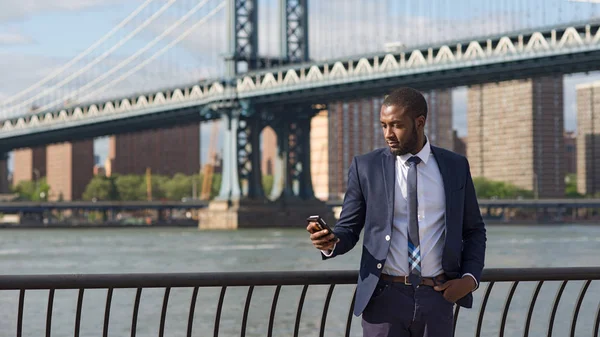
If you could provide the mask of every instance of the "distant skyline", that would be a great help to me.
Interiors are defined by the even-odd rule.
[[[336,57],[340,54],[358,54],[382,49],[385,42],[399,41],[411,45],[471,36],[478,36],[533,27],[547,26],[554,22],[570,22],[600,18],[600,4],[558,0],[506,0],[501,3],[472,0],[453,2],[442,0],[430,0],[427,6],[409,1],[391,1],[375,0],[377,5],[367,6],[365,0],[328,0],[309,3],[309,25],[310,29],[311,57],[318,59]],[[65,0],[58,2],[43,0],[26,0],[16,1],[0,0],[0,101],[32,85],[91,45],[142,4],[145,0]],[[223,71],[223,57],[225,42],[224,12],[222,12],[165,56],[122,84],[122,88],[138,89],[191,81],[217,75]],[[278,39],[277,0],[259,0],[259,49],[263,54],[276,55],[279,50]],[[111,58],[109,65],[119,62],[162,32],[164,28],[192,7],[194,2],[180,0],[161,19],[150,25],[146,31]],[[591,75],[579,74],[565,76],[565,129],[571,131],[576,129],[575,84],[600,80],[600,76],[597,72]],[[453,125],[461,136],[466,135],[466,88],[456,88],[453,95],[454,118]],[[95,141],[95,152],[103,163],[108,150],[106,137]],[[203,125],[201,135],[203,158],[207,150],[211,127]],[[72,85],[81,86],[105,70],[101,67]],[[148,8],[154,11],[166,4],[166,0],[155,0]],[[107,45],[85,60],[89,60],[111,46]],[[129,27],[116,38],[121,38],[133,29]],[[213,0],[207,6],[212,7],[221,1]],[[141,24],[141,19],[132,22],[133,26]],[[208,9],[193,18],[200,18]],[[58,93],[62,95],[68,92],[63,90]]]

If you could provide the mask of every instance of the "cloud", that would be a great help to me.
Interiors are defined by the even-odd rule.
[[[66,59],[49,57],[42,55],[34,55],[22,53],[9,53],[5,52],[0,54],[0,73],[4,76],[3,81],[0,81],[0,95],[7,95],[16,92],[26,85],[36,81],[50,73],[54,68],[67,61]]]
[[[30,37],[19,33],[13,32],[0,32],[0,45],[19,45],[28,44],[33,42],[33,39]]]
[[[140,62],[137,60],[86,90],[67,97],[77,89],[90,82],[125,59],[127,56],[115,56],[106,60],[101,67],[96,67],[87,72],[80,77],[56,90],[45,94],[15,111],[9,108],[45,91],[64,78],[60,76],[11,103],[3,107],[3,102],[12,95],[17,94],[53,72],[69,60],[65,58],[53,58],[44,56],[12,53],[0,53],[0,73],[7,74],[6,81],[0,82],[0,113],[5,112],[12,114],[26,112],[30,107],[35,106],[39,107],[52,102],[59,104],[67,100],[76,103],[95,101],[102,101],[117,97],[129,96],[147,92],[151,92],[168,87],[172,87],[192,83],[208,77],[213,72],[210,68],[199,66],[191,68],[180,67],[167,62],[175,58],[158,59],[144,67],[124,80],[107,87],[105,86]],[[70,74],[79,67],[75,67],[65,73]],[[93,96],[85,96],[95,90]],[[101,91],[95,91],[101,87],[106,87]]]
[[[17,1],[11,0],[0,0],[0,22],[17,20],[21,20],[39,13],[51,11],[75,11],[106,5],[122,3],[122,0],[63,0],[59,1],[39,0],[21,0]]]

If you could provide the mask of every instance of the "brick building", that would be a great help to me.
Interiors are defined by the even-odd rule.
[[[47,182],[50,187],[50,191],[48,200],[52,201],[61,200],[67,201],[80,199],[88,184],[93,177],[94,157],[93,139],[79,141],[51,144],[46,147],[46,170]]]
[[[564,132],[565,162],[565,170],[566,174],[573,174],[577,172],[577,138],[575,132]]]
[[[452,90],[431,90],[423,93],[428,103],[428,115],[425,128],[425,133],[432,145],[437,146],[454,151],[455,149],[454,145],[455,141],[455,133],[452,127]]]
[[[0,158],[0,194],[5,194],[10,192],[9,172],[8,167],[8,156],[7,154],[3,154]]]
[[[197,174],[200,170],[200,126],[197,122],[189,125],[115,135],[110,137],[108,158],[105,167],[107,175],[115,174],[145,174],[146,168],[150,167],[153,174],[157,174],[171,176],[177,173],[182,173],[186,175]]]
[[[277,154],[277,137],[275,132],[271,127],[266,127],[262,132],[261,157],[261,169],[262,175],[273,175],[275,158]]]
[[[563,77],[541,77],[536,79],[515,80],[471,86],[468,90],[468,135],[467,152],[473,176],[508,182],[522,188],[536,192],[540,198],[564,198],[565,185],[564,144],[563,132],[564,128],[563,105]]]
[[[577,100],[577,184],[578,192],[587,195],[593,195],[600,192],[600,82],[590,83],[576,86]]]
[[[313,188],[316,198],[323,200],[327,200],[329,197],[329,160],[328,143],[329,145],[328,115],[328,111],[321,111],[311,119],[310,148],[310,157],[311,161],[310,166]]]
[[[41,178],[46,176],[46,146],[38,146],[40,147],[28,148],[23,148],[14,150],[13,155],[13,176],[12,183],[14,187],[22,181],[29,181]]]
[[[336,102],[328,104],[328,159],[329,163],[328,172],[328,191],[330,199],[338,199],[342,198],[347,186],[347,173],[351,161],[354,156],[369,152],[377,148],[386,147],[380,122],[380,112],[384,97],[380,98],[371,98],[342,102]],[[428,103],[428,114],[425,131],[432,145],[443,147],[450,150],[461,149],[461,144],[456,139],[452,126],[452,91],[448,90],[434,90],[423,93]]]
[[[328,187],[329,199],[341,199],[346,191],[348,168],[354,156],[366,153],[375,149],[386,146],[379,120],[379,116],[383,98],[372,98],[346,102],[337,102],[328,104],[328,160],[329,164],[328,175]]]

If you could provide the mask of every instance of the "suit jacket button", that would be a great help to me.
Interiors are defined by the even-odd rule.
[[[381,269],[382,268],[382,264],[380,263],[377,264],[377,269]]]
[[[390,235],[386,235],[385,238],[386,241],[390,241]]]

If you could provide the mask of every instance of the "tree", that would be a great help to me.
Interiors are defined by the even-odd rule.
[[[262,184],[265,195],[269,195],[272,190],[274,182],[274,177],[271,175],[263,175],[262,180]]]
[[[525,189],[520,188],[512,184],[504,182],[498,181],[489,180],[485,178],[481,177],[477,177],[473,179],[475,187],[476,193],[478,198],[486,199],[493,198],[505,199],[524,198],[533,198],[533,192]]]
[[[137,175],[129,174],[131,175],[114,175],[111,177],[97,176],[93,178],[87,186],[82,198],[85,200],[91,200],[95,198],[99,200],[143,201],[147,200],[147,179],[145,174]],[[160,175],[151,175],[152,189],[152,200],[158,200],[165,199],[179,201],[185,198],[193,196],[193,182],[195,181],[197,185],[196,196],[199,196],[201,188],[202,175],[186,175],[179,173],[171,177]],[[211,199],[218,195],[221,183],[221,174],[213,174],[210,197]]]
[[[170,180],[169,176],[159,175],[151,175],[152,189],[152,200],[159,200],[167,198],[166,193],[166,186]],[[147,200],[147,195],[146,191],[147,191],[146,179],[144,176],[143,192],[144,190],[144,200]]]
[[[571,198],[580,198],[584,197],[584,195],[579,193],[577,189],[577,178],[576,174],[568,174],[565,179],[566,184],[565,185],[565,193],[566,197]]]
[[[95,199],[101,201],[115,201],[119,199],[117,189],[115,183],[115,179],[111,177],[101,176],[94,176],[86,188],[82,196],[82,200],[91,200]]]
[[[192,197],[192,176],[187,176],[180,173],[176,173],[172,178],[168,180],[164,183],[164,187],[165,197],[169,200],[180,200],[186,197]]]
[[[50,187],[47,183],[45,177],[44,177],[36,181],[21,181],[13,188],[13,192],[19,194],[19,199],[23,200],[32,201],[42,201],[42,195],[44,196],[43,199],[46,200],[49,194]]]
[[[220,188],[222,179],[222,177],[221,173],[214,173],[213,176],[211,190],[210,198],[212,199],[219,195]]]
[[[115,179],[115,185],[119,195],[119,199],[123,201],[142,201],[147,199],[146,194],[146,187],[145,176],[141,175],[118,175]]]

